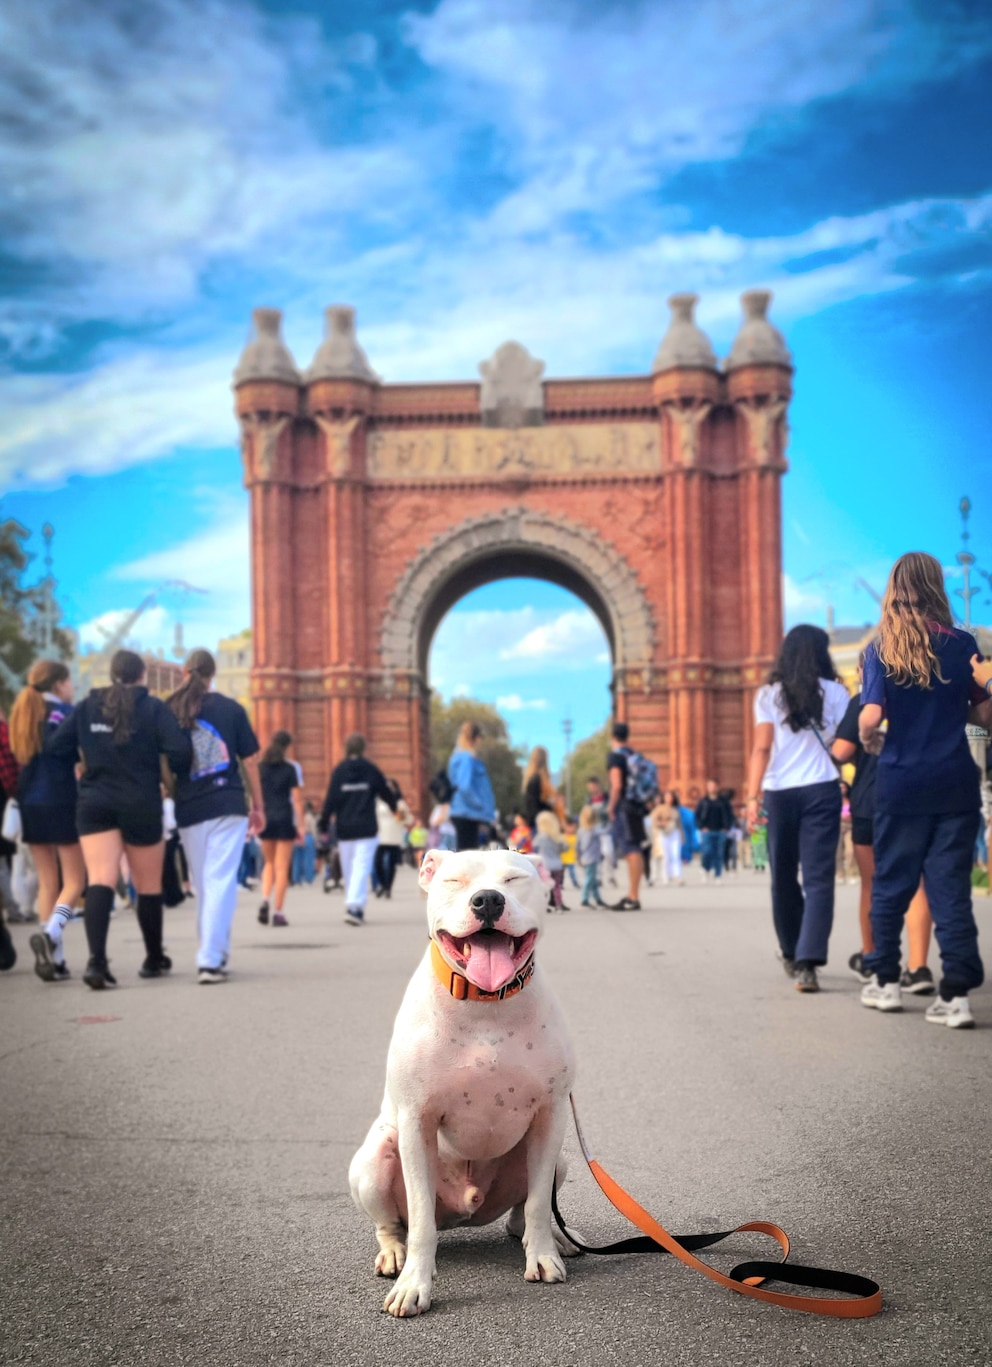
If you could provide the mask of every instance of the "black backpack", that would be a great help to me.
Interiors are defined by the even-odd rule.
[[[439,804],[449,804],[454,795],[454,788],[449,778],[446,768],[441,768],[429,784],[429,790]]]

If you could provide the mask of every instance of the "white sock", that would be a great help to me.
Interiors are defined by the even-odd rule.
[[[55,908],[45,927],[45,931],[55,945],[61,946],[62,935],[65,926],[73,917],[72,909],[66,905],[59,903]]]

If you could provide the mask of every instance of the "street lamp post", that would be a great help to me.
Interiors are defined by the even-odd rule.
[[[966,496],[961,499],[959,506],[963,525],[962,535],[963,547],[956,557],[957,562],[962,566],[964,586],[962,590],[956,590],[964,600],[964,625],[969,631],[971,627],[971,599],[978,590],[971,588],[970,581],[971,568],[975,562],[975,557],[968,551],[967,546],[970,536],[968,529],[968,520],[971,509],[970,499]]]
[[[570,714],[566,714],[562,724],[566,744],[565,767],[566,812],[570,817],[572,808],[571,797],[571,739],[573,731],[573,724]]]

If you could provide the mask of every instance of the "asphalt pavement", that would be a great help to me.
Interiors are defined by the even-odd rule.
[[[427,935],[413,871],[401,869],[393,901],[372,901],[364,930],[343,926],[340,894],[292,890],[286,930],[256,924],[257,897],[241,894],[229,982],[209,988],[195,984],[195,906],[166,912],[174,974],[161,981],[140,981],[141,939],[132,913],[115,915],[109,949],[120,988],[97,995],[80,983],[85,954],[81,924],[66,931],[72,982],[44,985],[32,974],[27,927],[12,927],[20,961],[0,982],[0,1363],[84,1366],[310,1367],[667,1364],[884,1364],[888,1367],[992,1363],[992,1173],[992,990],[973,994],[977,1030],[962,1033],[924,1023],[925,998],[908,998],[901,1016],[863,1010],[846,960],[856,945],[856,887],[840,887],[831,961],[817,996],[798,995],[775,960],[766,877],[743,872],[723,884],[647,889],[640,914],[581,910],[550,917],[539,949],[570,1020],[580,1066],[576,1096],[588,1140],[601,1163],[673,1232],[725,1229],[751,1218],[777,1221],[792,1235],[795,1261],[860,1272],[882,1283],[885,1310],[869,1321],[824,1320],[750,1302],[659,1255],[572,1259],[564,1286],[525,1284],[522,1251],[498,1226],[441,1235],[433,1310],[419,1320],[397,1321],[380,1312],[386,1284],[373,1276],[374,1233],[349,1198],[346,1166],[378,1109],[393,1015]],[[592,1244],[632,1233],[595,1188],[571,1136],[562,1211]],[[773,1254],[758,1236],[739,1236],[717,1266]],[[975,902],[986,959],[992,960],[992,899]]]

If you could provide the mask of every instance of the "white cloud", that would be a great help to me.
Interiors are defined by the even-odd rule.
[[[512,334],[548,361],[548,374],[604,373],[618,368],[646,370],[668,319],[664,297],[673,285],[691,285],[701,290],[700,320],[724,352],[740,323],[739,291],[761,281],[776,292],[772,318],[782,326],[841,301],[904,287],[914,282],[913,260],[946,248],[977,243],[992,231],[992,194],[974,198],[910,201],[864,215],[831,218],[792,236],[752,238],[715,231],[701,234],[663,233],[647,244],[602,250],[570,240],[493,243],[491,273],[480,277],[476,242],[436,251],[427,248],[411,262],[412,284],[398,319],[362,328],[361,337],[374,366],[390,380],[473,377],[478,360]],[[144,349],[109,360],[86,375],[12,374],[0,378],[5,423],[0,435],[0,479],[12,484],[54,484],[71,472],[100,473],[151,460],[181,446],[234,447],[236,435],[229,381],[242,342],[229,331],[215,340],[214,348]],[[310,333],[310,347],[295,347],[297,357],[308,358],[320,320],[319,300],[287,316],[287,335]],[[805,260],[836,248],[850,253],[845,261],[802,267]]]
[[[236,446],[237,432],[230,392],[231,356],[195,352],[141,351],[115,359],[83,376],[51,374],[10,374],[0,379],[0,402],[6,415],[0,434],[0,483],[44,485],[61,482],[69,473],[98,474],[151,461],[181,446]]]
[[[145,649],[172,649],[176,624],[181,623],[187,649],[200,645],[213,650],[219,639],[238,632],[250,623],[250,572],[248,524],[245,508],[234,504],[219,506],[212,524],[202,531],[174,545],[116,567],[109,577],[115,582],[134,585],[135,600],[154,592],[157,603],[136,622],[131,635]],[[101,644],[88,623],[83,626],[95,645]]]
[[[516,712],[529,710],[546,711],[549,706],[548,700],[543,698],[525,699],[516,693],[496,697],[495,706],[502,711]]]
[[[158,640],[167,626],[168,615],[163,607],[153,605],[136,617],[133,609],[125,608],[107,611],[77,626],[80,644],[83,649],[105,650],[111,638],[122,628],[129,627],[121,637],[117,645],[124,646],[136,642],[140,644],[149,639]]]
[[[822,594],[810,590],[798,583],[789,574],[783,574],[782,580],[784,608],[787,624],[791,626],[802,621],[807,621],[811,618],[822,618],[826,611],[827,603]]]
[[[500,650],[500,658],[507,661],[546,661],[568,659],[586,666],[601,652],[604,635],[601,624],[587,608],[569,609],[548,622],[535,627],[514,643]]]
[[[426,64],[460,82],[478,117],[504,129],[505,139],[531,174],[496,210],[497,220],[530,231],[544,230],[567,213],[615,202],[685,165],[730,157],[772,120],[796,117],[812,103],[857,88],[903,86],[953,71],[987,52],[992,38],[980,20],[943,24],[901,0],[851,0],[826,7],[818,0],[666,0],[666,4],[605,6],[583,12],[572,6],[547,7],[536,0],[504,0],[498,6],[475,0],[443,0],[431,13],[406,17],[407,33]]]
[[[140,6],[20,6],[6,12],[1,30],[5,64],[0,116],[14,134],[0,139],[0,206],[6,247],[31,259],[59,263],[48,291],[62,313],[84,318],[133,317],[194,298],[202,271],[217,257],[238,257],[263,246],[278,257],[320,217],[324,242],[341,234],[347,215],[357,211],[375,215],[377,203],[392,206],[400,190],[410,195],[417,165],[404,143],[347,145],[341,137],[319,138],[307,102],[297,95],[310,63],[318,65],[320,90],[347,85],[350,64],[367,65],[368,50],[324,42],[317,21],[283,17],[276,29],[254,5],[236,0],[147,0]]]

